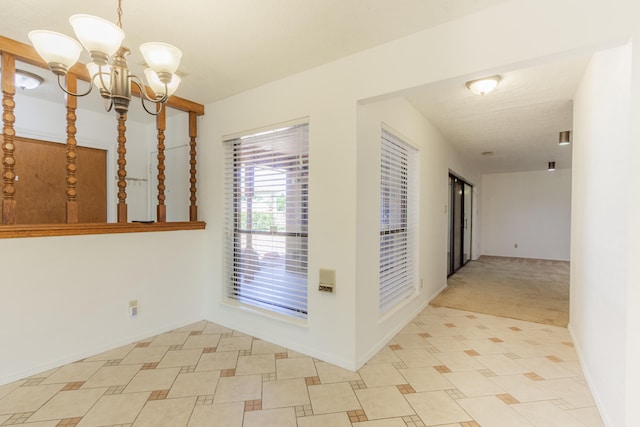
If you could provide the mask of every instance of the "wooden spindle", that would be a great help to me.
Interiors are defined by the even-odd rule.
[[[196,191],[197,181],[196,175],[197,171],[196,166],[196,149],[197,127],[197,114],[192,111],[189,114],[189,125],[190,147],[190,207],[189,211],[190,221],[197,221],[197,195]]]
[[[127,215],[126,192],[126,143],[126,114],[122,117],[118,116],[118,126],[117,124],[118,136],[117,140],[118,142],[118,162],[117,160],[118,168],[118,194],[117,217],[117,223],[127,223],[128,221]]]
[[[2,224],[11,225],[16,224],[16,211],[17,205],[15,197],[15,159],[14,155],[15,147],[14,143],[15,129],[14,130],[15,117],[14,113],[15,105],[14,97],[15,93],[15,56],[4,51],[1,56],[2,82],[2,102],[3,112],[2,116],[3,122],[2,159],[3,170],[2,177]]]
[[[157,207],[157,222],[166,222],[165,188],[165,145],[164,143],[165,137],[164,133],[166,129],[166,108],[162,108],[162,105],[157,107],[162,109],[156,117],[157,131],[157,147],[158,151],[157,158],[158,161],[157,166],[157,180],[158,182],[157,187],[158,193],[157,198],[158,202]]]
[[[78,212],[77,191],[76,186],[77,182],[76,173],[77,169],[76,162],[77,155],[76,122],[77,97],[69,95],[66,96],[67,111],[66,116],[67,123],[66,162],[66,223],[78,223]],[[77,93],[77,78],[75,74],[69,73],[66,77],[67,88],[70,92]]]

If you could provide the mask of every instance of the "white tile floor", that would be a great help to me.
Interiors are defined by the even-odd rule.
[[[519,427],[603,427],[602,422],[582,374],[566,328],[538,324],[444,308],[427,307],[358,372],[352,372],[255,338],[203,321],[0,387],[0,425],[19,425],[33,427],[75,426],[114,426],[318,427]]]

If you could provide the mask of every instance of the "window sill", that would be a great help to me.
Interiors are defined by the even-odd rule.
[[[18,225],[0,225],[0,239],[9,238],[42,237],[82,235],[151,232],[205,229],[206,223],[202,221],[187,222],[145,223],[94,223],[72,224],[52,224]]]
[[[269,318],[281,322],[301,327],[308,327],[307,318],[300,318],[254,306],[242,303],[224,296],[221,305],[248,313]]]

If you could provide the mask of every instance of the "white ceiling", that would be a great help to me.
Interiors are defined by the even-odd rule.
[[[164,41],[177,46],[184,52],[180,70],[183,80],[176,96],[206,104],[283,77],[478,11],[507,0],[191,0],[181,3],[168,0],[123,0],[123,28],[127,36],[124,43],[133,50],[129,62],[132,71],[140,74],[144,64],[136,46],[147,41]],[[483,97],[474,96],[464,88],[464,81],[450,80],[402,93],[466,156],[479,166],[479,172],[499,172],[542,169],[547,161],[555,160],[559,167],[570,167],[570,146],[558,152],[557,139],[559,131],[571,129],[571,100],[587,61],[585,57],[538,67],[501,73],[503,80],[496,91]],[[49,0],[11,0],[2,2],[3,16],[2,35],[28,44],[27,33],[33,29],[49,29],[73,35],[67,18],[74,13],[88,13],[116,21],[117,0],[66,0],[53,3]],[[53,74],[39,70],[47,80],[48,91],[53,94]],[[482,151],[494,151],[494,157],[480,157]]]
[[[549,161],[556,161],[556,168],[571,168],[571,145],[558,146],[559,131],[572,130],[572,100],[591,55],[556,61],[539,66],[499,73],[502,79],[494,91],[483,96],[473,94],[465,86],[467,79],[454,79],[410,90],[402,94],[457,147],[460,154],[472,163],[482,173],[529,171],[546,169]],[[494,154],[482,156],[486,151]]]

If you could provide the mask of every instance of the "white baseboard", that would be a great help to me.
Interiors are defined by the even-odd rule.
[[[574,345],[574,348],[576,352],[580,366],[590,391],[593,397],[605,427],[614,427],[610,420],[610,418],[604,409],[602,401],[594,384],[589,371],[584,361],[579,340],[578,341],[573,331],[571,323],[567,327],[569,334]]]
[[[63,355],[53,360],[42,363],[28,369],[16,372],[8,373],[3,373],[0,377],[0,386],[6,384],[26,378],[37,374],[43,372],[89,357],[150,337],[182,327],[203,320],[200,318],[171,323],[157,328],[151,329],[145,332],[90,348],[68,354]]]

